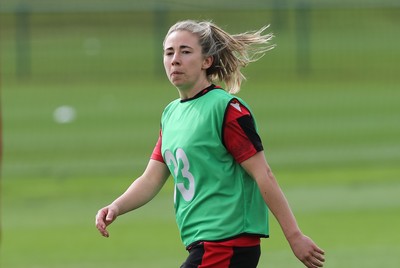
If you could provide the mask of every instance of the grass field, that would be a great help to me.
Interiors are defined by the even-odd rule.
[[[111,228],[111,238],[101,238],[94,226],[94,216],[98,209],[118,196],[143,170],[157,138],[160,116],[165,105],[178,95],[163,75],[154,73],[161,63],[150,14],[118,14],[43,14],[32,17],[31,48],[32,77],[21,80],[16,79],[15,21],[11,15],[3,15],[0,20],[1,38],[0,51],[4,153],[2,169],[1,215],[2,227],[0,265],[5,268],[140,267],[179,267],[186,256],[174,221],[171,180],[152,202],[135,212],[122,216]],[[400,91],[398,35],[399,9],[368,10],[320,10],[312,13],[310,41],[310,73],[303,75],[297,74],[295,22],[290,12],[280,11],[287,21],[281,28],[272,26],[278,47],[262,60],[246,69],[248,79],[239,95],[249,103],[256,116],[268,159],[291,205],[304,232],[312,237],[327,253],[326,267],[398,268],[400,264],[400,236],[397,231],[400,221]],[[302,267],[292,254],[276,222],[271,219],[271,238],[264,240],[260,267]],[[233,30],[241,31],[261,27],[272,12],[229,13],[229,18],[211,12],[209,17]],[[76,120],[68,124],[58,124],[53,119],[53,111],[62,104],[76,108]],[[171,13],[168,18],[169,22],[188,17],[201,18],[205,15],[194,13]]]

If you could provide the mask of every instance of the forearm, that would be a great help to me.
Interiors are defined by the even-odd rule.
[[[274,176],[268,167],[267,169],[267,175],[263,178],[257,181],[264,200],[272,213],[275,217],[280,225],[283,232],[289,243],[291,238],[301,233],[294,215],[284,194],[278,184]]]
[[[260,152],[241,163],[243,168],[255,179],[265,202],[278,221],[285,236],[297,258],[301,261],[308,267],[322,267],[325,260],[324,256],[324,251],[317,246],[311,239],[303,234],[299,228],[287,200],[277,182],[268,164],[265,159],[263,152]]]
[[[131,184],[125,192],[112,203],[113,205],[117,206],[118,210],[118,215],[121,215],[125,213],[138,208],[142,206],[154,198],[163,186],[165,182],[169,175],[168,170],[164,164],[151,159],[144,173]]]
[[[158,191],[151,186],[147,185],[147,182],[141,177],[140,177],[134,181],[124,193],[111,203],[118,207],[118,215],[126,214],[125,213],[138,208],[142,206],[148,202],[156,195]],[[153,189],[144,191],[139,189]]]

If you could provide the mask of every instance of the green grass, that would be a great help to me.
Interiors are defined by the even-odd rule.
[[[2,169],[1,210],[2,227],[0,265],[6,268],[89,267],[178,267],[186,257],[174,220],[172,185],[171,180],[153,201],[135,212],[123,216],[110,227],[110,239],[101,238],[94,226],[94,216],[98,209],[112,201],[143,171],[157,138],[161,112],[165,105],[178,95],[162,74],[154,73],[161,61],[153,34],[151,14],[125,13],[104,15],[82,14],[37,15],[32,18],[32,77],[18,81],[16,74],[15,30],[13,16],[3,15],[0,19],[1,38],[0,51],[4,153]],[[318,10],[312,13],[311,68],[309,75],[301,76],[297,73],[295,22],[292,11],[278,11],[288,20],[281,28],[272,26],[278,47],[261,61],[249,66],[245,71],[248,79],[239,95],[248,102],[256,116],[268,159],[296,215],[301,228],[327,251],[327,267],[398,267],[400,263],[398,227],[400,223],[400,180],[400,98],[398,68],[399,58],[397,27],[400,18],[398,9],[386,10]],[[303,267],[292,254],[276,222],[271,219],[271,238],[264,240],[260,267]],[[273,16],[271,11],[254,12],[210,13],[211,18],[235,32],[260,27]],[[69,124],[57,124],[53,119],[53,110],[62,105],[72,105],[77,111],[77,119]],[[169,15],[168,21],[189,17],[202,18],[205,14],[176,12]],[[98,40],[101,49],[94,53],[87,46],[87,40]]]
[[[186,256],[179,239],[173,216],[171,181],[166,187],[151,203],[135,212],[122,216],[110,229],[112,236],[108,239],[100,237],[94,227],[94,215],[98,208],[110,201],[130,183],[130,179],[122,178],[97,177],[95,178],[80,177],[71,179],[39,178],[22,179],[18,181],[6,180],[3,184],[4,199],[3,222],[4,234],[3,238],[2,263],[5,267],[106,267],[110,265],[121,267],[128,265],[135,267],[176,267]],[[346,184],[335,181],[320,182],[339,170],[326,170],[294,172],[278,172],[282,181],[282,185],[304,232],[310,235],[327,251],[328,267],[343,267],[350,263],[357,267],[375,267],[383,263],[387,267],[396,267],[398,263],[398,237],[393,234],[393,230],[400,224],[398,195],[400,184],[393,179],[399,170],[393,170],[391,174],[385,169],[376,167],[363,169],[339,169],[347,178]],[[293,257],[275,221],[271,220],[272,237],[263,242],[263,256],[260,264],[270,266],[301,267]],[[309,179],[309,173],[320,176],[320,181],[314,184]],[[375,172],[387,174],[376,182]],[[294,176],[295,182],[289,182]]]

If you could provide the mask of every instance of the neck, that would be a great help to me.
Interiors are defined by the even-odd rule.
[[[192,98],[195,96],[204,89],[210,86],[211,84],[211,82],[207,81],[202,82],[204,83],[199,83],[195,85],[184,87],[177,87],[179,94],[181,100]]]

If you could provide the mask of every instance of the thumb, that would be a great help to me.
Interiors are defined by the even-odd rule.
[[[113,210],[109,210],[107,214],[105,219],[107,222],[111,222],[116,218],[115,213]]]

